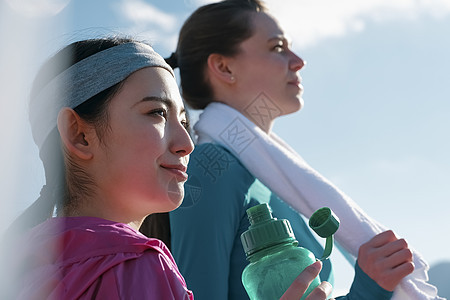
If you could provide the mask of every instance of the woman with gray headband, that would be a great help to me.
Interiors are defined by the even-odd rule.
[[[50,59],[39,72],[33,87],[30,105],[30,118],[33,135],[45,167],[46,183],[39,198],[13,225],[14,233],[10,242],[14,252],[4,255],[11,280],[1,290],[5,299],[193,299],[193,293],[188,288],[167,247],[159,239],[149,238],[138,231],[147,215],[172,211],[180,205],[184,195],[184,183],[187,179],[186,168],[193,144],[187,132],[188,120],[172,70],[161,57],[148,45],[128,39],[105,38],[76,42],[63,49]],[[296,280],[283,299],[298,299],[319,271],[320,265],[314,263]],[[307,299],[326,299],[328,286],[319,286]]]
[[[17,294],[1,299],[116,299],[133,297],[139,299],[193,299],[168,249],[160,240],[148,238],[137,231],[147,214],[171,211],[179,206],[183,198],[187,161],[194,147],[187,131],[187,118],[172,70],[161,57],[148,45],[128,39],[105,38],[81,41],[67,46],[50,59],[39,72],[32,89],[30,106],[30,119],[34,141],[38,146],[45,170],[46,182],[39,198],[14,224],[16,240],[13,255],[7,255],[10,270],[15,270],[20,281],[15,281]]]

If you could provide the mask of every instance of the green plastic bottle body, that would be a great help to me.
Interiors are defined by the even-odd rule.
[[[242,274],[242,282],[251,300],[278,300],[289,287],[298,275],[308,266],[316,261],[315,257],[312,252],[302,247],[298,247],[292,243],[287,243],[260,250],[249,257],[250,263],[244,270]],[[302,298],[303,299],[316,287],[320,284],[320,278],[316,277]]]

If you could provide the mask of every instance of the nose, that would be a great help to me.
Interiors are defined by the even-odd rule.
[[[290,60],[290,69],[296,72],[300,70],[306,65],[306,61],[305,61],[294,53],[295,52],[290,52],[292,53],[292,57]]]
[[[182,124],[178,123],[175,130],[174,134],[172,135],[172,139],[170,147],[170,151],[173,153],[183,157],[188,155],[193,152],[194,146],[193,142],[188,132],[184,126]]]

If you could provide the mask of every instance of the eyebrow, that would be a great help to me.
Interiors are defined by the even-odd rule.
[[[276,40],[280,40],[287,43],[287,45],[292,46],[292,40],[290,38],[283,35],[276,35],[276,36],[269,38],[268,41],[269,42]]]
[[[144,97],[140,102],[148,102],[146,101],[155,102],[160,102],[166,105],[169,109],[173,109],[174,105],[172,100],[170,98],[154,96],[146,96],[148,97]],[[183,107],[180,112],[180,114],[185,113],[186,113],[186,111],[185,107]]]

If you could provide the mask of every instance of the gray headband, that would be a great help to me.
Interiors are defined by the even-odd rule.
[[[127,78],[130,74],[145,67],[161,67],[166,69],[174,76],[173,71],[163,58],[149,46],[142,43],[133,42],[112,47],[97,53],[86,58],[73,65],[61,73],[48,83],[30,103],[30,119],[34,140],[40,150],[49,133],[56,127],[58,113],[64,107],[74,108],[97,94]]]

